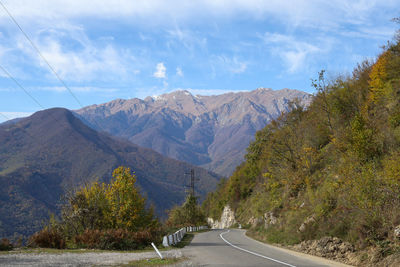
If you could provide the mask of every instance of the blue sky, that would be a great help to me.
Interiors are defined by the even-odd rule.
[[[102,103],[118,98],[143,98],[149,95],[157,95],[179,89],[186,89],[195,94],[218,94],[230,91],[253,90],[261,86],[274,89],[291,88],[313,93],[310,80],[317,77],[318,71],[324,69],[332,76],[350,73],[357,63],[365,59],[373,59],[382,51],[380,47],[393,37],[397,26],[391,19],[400,16],[400,2],[393,0],[376,1],[338,0],[323,1],[311,0],[264,0],[206,0],[202,1],[148,0],[91,1],[87,0],[0,0],[14,17],[57,73],[70,88],[83,106]],[[77,109],[81,106],[63,86],[0,5],[0,63],[40,104],[42,108],[20,89],[5,73],[0,70],[0,121],[29,114],[43,108],[58,107]]]

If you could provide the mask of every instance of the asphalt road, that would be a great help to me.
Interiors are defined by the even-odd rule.
[[[285,250],[264,244],[247,237],[244,230],[234,229],[213,230],[195,235],[190,245],[185,248],[183,254],[190,257],[195,266],[273,266],[282,267],[287,266],[294,267],[339,266],[344,266],[344,265],[323,259],[294,252],[289,252]]]

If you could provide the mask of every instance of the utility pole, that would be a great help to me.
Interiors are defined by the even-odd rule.
[[[191,168],[190,173],[185,173],[186,175],[190,174],[190,182],[189,189],[187,191],[191,196],[195,196],[195,183],[196,179],[195,178],[194,169],[192,169]]]
[[[188,213],[190,223],[195,224],[198,216],[197,213],[197,200],[195,194],[195,182],[198,180],[195,177],[194,169],[191,169],[190,172],[190,184],[188,189],[187,190],[188,195],[187,196],[186,205]],[[189,173],[184,173],[188,175]]]
[[[190,192],[193,197],[195,194],[195,182],[194,169],[191,169],[190,173],[191,175],[191,179],[190,186],[191,192]]]

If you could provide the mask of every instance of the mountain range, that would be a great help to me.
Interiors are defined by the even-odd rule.
[[[188,91],[182,90],[158,96],[148,97],[143,100],[136,98],[127,100],[117,99],[110,102],[98,105],[92,105],[75,111],[77,115],[84,122],[96,130],[105,131],[115,136],[125,138],[138,145],[153,149],[166,156],[200,166],[224,176],[229,176],[242,161],[247,147],[257,131],[284,112],[288,111],[290,102],[298,99],[302,105],[309,105],[312,95],[301,91],[288,89],[274,90],[266,88],[261,88],[251,91],[208,96],[193,95]]]
[[[29,235],[41,228],[43,221],[48,219],[50,213],[59,213],[60,197],[67,192],[75,189],[80,186],[96,180],[109,182],[112,170],[118,166],[123,165],[131,168],[135,172],[141,191],[154,206],[159,217],[165,216],[165,210],[183,202],[185,195],[185,185],[189,185],[189,177],[185,174],[193,168],[198,179],[196,186],[197,194],[203,196],[215,187],[220,177],[211,172],[195,166],[166,157],[150,149],[140,147],[126,140],[116,138],[104,133],[100,133],[83,124],[70,110],[55,108],[38,112],[29,117],[14,122],[0,125],[0,237],[10,237],[15,233],[25,235]]]

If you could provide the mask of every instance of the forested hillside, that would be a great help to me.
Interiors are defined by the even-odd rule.
[[[97,132],[85,125],[68,110],[60,108],[55,108],[38,112],[27,118],[21,120],[15,124],[8,124],[0,126],[0,237],[10,237],[22,235],[28,236],[43,227],[43,222],[48,220],[50,212],[59,215],[60,208],[66,193],[73,192],[81,186],[86,184],[90,184],[94,181],[109,182],[112,170],[121,165],[130,167],[137,177],[137,184],[141,191],[155,208],[155,213],[160,217],[166,216],[166,210],[182,203],[185,198],[185,187],[189,182],[186,172],[193,168],[197,177],[202,178],[196,184],[197,194],[202,197],[209,191],[214,189],[220,177],[203,169],[165,157],[155,151],[137,146],[125,140],[113,138],[106,134]]]
[[[313,102],[305,109],[295,103],[292,104],[291,111],[268,125],[256,134],[256,139],[248,148],[245,163],[238,167],[230,179],[220,184],[218,191],[208,195],[203,207],[210,217],[218,218],[225,204],[229,204],[235,210],[237,219],[242,224],[253,222],[255,217],[265,219],[255,229],[270,242],[293,244],[303,240],[316,239],[329,235],[338,237],[351,242],[359,248],[374,245],[394,250],[397,238],[394,230],[400,223],[400,36],[384,47],[382,52],[374,62],[365,61],[359,64],[350,75],[327,80],[322,70],[317,80],[313,82],[316,92]],[[265,213],[277,219],[268,223]]]

